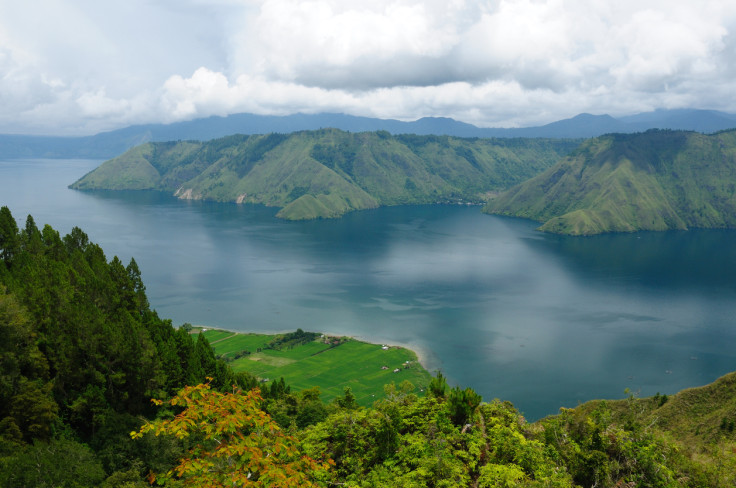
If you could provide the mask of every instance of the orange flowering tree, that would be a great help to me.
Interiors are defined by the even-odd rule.
[[[256,389],[246,392],[221,393],[210,388],[209,383],[191,387],[186,387],[167,403],[173,406],[184,407],[183,411],[172,420],[159,420],[146,424],[137,432],[131,432],[131,437],[138,438],[149,432],[159,435],[175,436],[180,439],[188,438],[193,445],[175,467],[165,474],[151,475],[151,480],[167,486],[220,487],[312,487],[324,486],[332,460],[322,463],[303,455],[295,438],[284,434],[276,423],[258,407],[261,400],[260,391]],[[159,400],[152,400],[160,406],[164,403]]]

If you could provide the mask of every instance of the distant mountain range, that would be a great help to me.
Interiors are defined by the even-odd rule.
[[[0,135],[0,157],[7,158],[42,157],[55,158],[112,158],[137,145],[147,142],[190,140],[205,141],[234,134],[290,133],[295,131],[334,128],[349,132],[386,131],[393,134],[442,135],[459,137],[496,138],[559,138],[580,139],[594,137],[609,133],[629,133],[642,132],[652,128],[683,130],[711,133],[736,127],[736,115],[712,110],[680,109],[676,110],[662,110],[617,118],[606,115],[581,114],[571,118],[536,127],[507,129],[503,128],[481,128],[449,118],[422,118],[412,122],[337,114],[297,114],[285,116],[272,116],[248,114],[237,114],[224,117],[212,117],[177,123],[138,125],[85,137],[64,137],[13,135]]]
[[[609,232],[629,232],[641,230],[685,230],[689,228],[736,228],[736,129],[709,135],[686,131],[652,130],[643,133],[606,135],[587,140],[576,150],[543,173],[510,189],[488,203],[485,212],[527,218],[543,222],[539,230],[560,234],[587,235]]]
[[[346,212],[386,205],[450,202],[482,202],[489,192],[498,192],[540,173],[577,147],[578,141],[554,139],[474,139],[427,135],[392,135],[386,131],[354,133],[333,129],[267,135],[234,135],[205,142],[156,142],[142,144],[103,164],[71,186],[76,189],[134,190],[151,189],[170,192],[183,199],[199,199],[240,203],[258,203],[282,208],[277,217],[294,220],[339,217]]]

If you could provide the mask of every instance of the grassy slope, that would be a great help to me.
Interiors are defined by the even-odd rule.
[[[203,143],[153,143],[138,147],[104,164],[71,187],[81,189],[156,189],[175,192],[180,198],[257,203],[280,207],[279,217],[291,219],[332,218],[352,210],[374,208],[380,205],[431,203],[439,201],[467,199],[479,201],[483,193],[505,189],[545,169],[577,145],[572,141],[546,140],[490,140],[427,136],[392,136],[386,132],[350,133],[332,129],[315,131],[257,136],[232,136]]]
[[[542,174],[509,190],[486,205],[486,212],[529,218],[543,222],[540,230],[564,234],[581,235],[624,231],[685,229],[689,227],[736,227],[736,132],[732,131],[709,136],[695,133],[670,131],[651,131],[643,134],[605,136],[587,141],[576,152]]]
[[[93,189],[102,188],[114,190],[131,189],[129,190],[153,189],[158,186],[161,176],[154,166],[150,164],[153,153],[153,144],[147,143],[132,149],[120,156],[104,163],[99,167],[86,175],[70,187],[77,189]]]
[[[620,424],[634,422],[677,443],[683,455],[697,463],[713,466],[716,470],[721,463],[736,463],[736,430],[723,427],[724,421],[736,424],[736,371],[725,375],[712,383],[701,387],[686,389],[668,397],[667,401],[663,403],[661,397],[637,398],[633,397],[623,400],[605,400],[612,413],[613,421]],[[582,404],[574,409],[577,414],[590,415],[601,404],[601,399]]]
[[[261,378],[276,380],[283,377],[288,384],[298,390],[319,386],[323,400],[328,401],[342,395],[345,386],[350,386],[360,404],[367,406],[384,396],[383,386],[392,382],[399,383],[408,379],[417,389],[426,388],[431,376],[418,362],[415,353],[402,347],[392,347],[384,351],[380,345],[367,343],[351,339],[334,347],[319,341],[284,350],[264,349],[267,343],[276,336],[261,334],[238,334],[209,328],[205,334],[218,355],[233,359],[239,351],[250,350],[251,354],[232,361],[230,365],[236,371],[246,370]],[[392,371],[397,368],[401,370],[397,374]],[[404,369],[407,360],[409,368]]]

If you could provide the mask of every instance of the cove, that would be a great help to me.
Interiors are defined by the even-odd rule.
[[[105,250],[108,259],[117,254],[125,263],[134,256],[140,266],[152,306],[176,324],[186,322],[241,331],[271,332],[301,329],[356,336],[367,341],[404,344],[420,351],[429,370],[441,369],[452,383],[472,387],[486,399],[510,400],[532,420],[593,398],[621,398],[625,388],[644,396],[705,384],[736,368],[736,279],[736,232],[727,230],[624,234],[572,238],[538,233],[534,222],[484,215],[475,207],[443,206],[392,207],[351,213],[338,220],[291,222],[275,219],[276,208],[184,201],[155,192],[76,192],[65,187],[100,163],[87,160],[0,160],[0,205],[7,205],[21,224],[30,213],[39,225],[48,223],[64,234],[77,225]]]

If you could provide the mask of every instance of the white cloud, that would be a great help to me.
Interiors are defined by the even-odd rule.
[[[107,96],[103,88],[94,93],[85,93],[77,98],[76,102],[84,116],[95,118],[100,118],[114,116],[127,112],[131,109],[131,102],[124,99],[113,99]]]
[[[714,25],[696,17],[688,17],[669,14],[662,11],[642,10],[633,15],[629,22],[613,30],[616,39],[624,49],[621,61],[610,70],[620,84],[626,87],[647,92],[656,92],[676,84],[685,79],[717,75],[716,54],[724,48],[723,38],[728,34],[724,26]]]
[[[40,0],[36,2],[0,2],[0,132],[92,132],[138,122],[166,122],[245,111],[276,114],[328,111],[411,120],[423,116],[447,116],[484,126],[514,126],[544,123],[583,112],[620,114],[684,106],[736,111],[736,3],[730,0],[622,0],[615,2],[604,0],[377,0],[370,2],[351,0],[183,0],[152,3],[142,0],[100,2]]]
[[[366,2],[325,0],[302,2],[291,0],[269,0],[263,3],[257,14],[249,13],[240,29],[234,34],[232,42],[234,69],[270,79],[296,82],[308,85],[364,89],[403,84],[426,85],[439,75],[427,71],[443,69],[444,59],[458,40],[458,30],[465,22],[457,16],[467,14],[465,9],[450,6],[447,10],[443,7],[447,3],[387,1]],[[419,66],[420,70],[410,75],[406,69]]]

